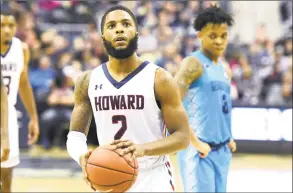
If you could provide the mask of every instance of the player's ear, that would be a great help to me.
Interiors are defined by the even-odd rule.
[[[200,32],[197,33],[197,38],[201,40],[202,40],[202,33]]]
[[[105,40],[105,36],[102,34],[101,36],[102,40]],[[104,45],[104,41],[102,41],[103,46]]]

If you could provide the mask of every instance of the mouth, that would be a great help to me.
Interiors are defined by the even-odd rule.
[[[221,51],[225,49],[221,47],[215,47],[216,50]]]
[[[123,36],[118,36],[120,37],[116,37],[114,40],[114,42],[118,42],[118,43],[122,42],[126,42],[127,40],[127,38]]]

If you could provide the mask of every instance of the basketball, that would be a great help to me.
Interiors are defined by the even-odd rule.
[[[134,159],[131,164],[127,159],[132,155],[130,153],[124,156],[120,156],[117,152],[109,147],[98,147],[93,151],[88,160],[86,166],[86,170],[88,175],[88,179],[97,191],[116,192],[125,192],[130,189],[133,184],[135,183],[138,171],[138,163],[136,159]]]

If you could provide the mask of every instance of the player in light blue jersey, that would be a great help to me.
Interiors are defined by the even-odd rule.
[[[226,188],[228,172],[232,154],[236,149],[236,144],[232,138],[231,129],[231,111],[232,105],[230,93],[231,70],[223,63],[219,59],[226,49],[228,42],[228,34],[229,28],[233,23],[233,18],[219,7],[213,6],[202,11],[196,18],[193,25],[201,42],[201,49],[192,53],[181,62],[180,69],[175,78],[180,88],[181,94],[185,108],[188,114],[190,125],[192,130],[191,141],[191,145],[186,149],[178,153],[178,159],[185,192],[225,192]]]

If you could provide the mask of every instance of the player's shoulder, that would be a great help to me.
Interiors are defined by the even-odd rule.
[[[13,37],[12,40],[12,45],[20,46],[24,49],[28,49],[29,47],[27,44],[18,38],[17,37]]]
[[[76,83],[76,87],[84,88],[88,88],[89,83],[92,71],[93,70],[89,70],[82,73],[82,74],[78,76]]]
[[[229,63],[224,60],[221,60],[220,58],[220,63],[223,67],[227,74],[230,80],[232,79],[232,71],[230,67]]]
[[[155,82],[160,83],[164,83],[171,79],[173,79],[172,75],[169,72],[162,68],[158,66],[156,69],[155,74]]]
[[[188,65],[191,66],[201,65],[200,59],[193,55],[188,55],[190,56],[185,57],[182,62],[182,64]]]
[[[155,90],[156,92],[161,91],[159,90],[166,91],[168,89],[174,89],[176,87],[176,83],[174,78],[169,72],[164,69],[160,67],[159,66],[156,70],[155,75]]]
[[[18,38],[17,37],[13,37],[12,42],[14,44],[17,46],[21,46],[22,49],[24,53],[28,53],[29,52],[29,48],[28,44],[24,42]]]
[[[28,51],[29,49],[29,47],[27,43],[21,41],[22,48],[24,51]]]
[[[193,55],[188,55],[190,56],[185,57],[182,61],[180,65],[180,70],[186,73],[183,74],[192,74],[196,73],[197,75],[202,73],[204,70],[204,69],[199,58],[198,58]]]

